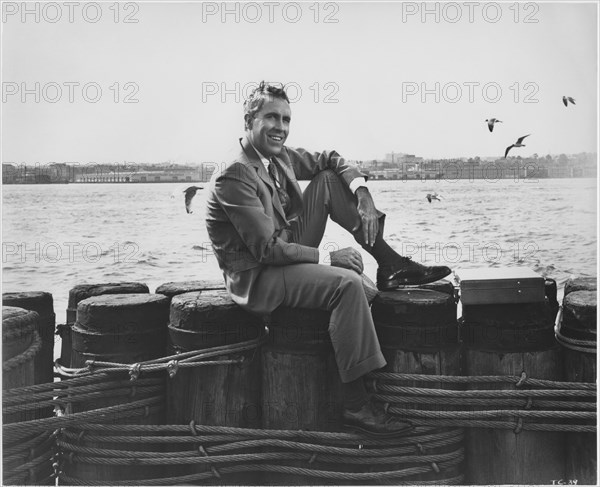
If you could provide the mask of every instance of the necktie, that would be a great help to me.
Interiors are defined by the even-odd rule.
[[[287,214],[289,210],[291,205],[291,201],[289,196],[287,192],[283,187],[281,183],[281,179],[280,172],[274,159],[271,157],[268,168],[268,172],[272,180],[275,187],[282,207],[285,213]]]
[[[273,159],[270,159],[270,161],[268,167],[268,172],[274,185],[276,188],[280,187],[279,179],[278,177],[276,164]]]

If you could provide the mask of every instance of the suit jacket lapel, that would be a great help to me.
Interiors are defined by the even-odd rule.
[[[258,155],[248,140],[245,137],[240,140],[243,150],[243,154],[250,165],[255,168],[260,179],[270,188],[271,194],[272,204],[275,209],[280,215],[285,223],[287,224],[288,221],[278,196],[277,191],[268,173]]]

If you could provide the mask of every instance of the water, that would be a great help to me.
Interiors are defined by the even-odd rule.
[[[194,214],[185,213],[181,184],[81,184],[59,185],[3,185],[3,291],[44,291],[52,293],[58,323],[64,322],[69,290],[77,284],[122,281],[145,282],[152,292],[164,282],[200,279],[223,279],[211,249],[204,223],[205,191],[199,191],[194,200]],[[596,179],[547,179],[536,181],[501,181],[469,180],[432,182],[372,181],[370,185],[377,206],[387,214],[385,234],[392,247],[419,262],[448,265],[455,270],[466,268],[523,265],[558,281],[560,290],[570,276],[596,276],[597,240]],[[329,223],[321,247],[322,262],[327,263],[327,251],[357,244],[335,224]],[[376,262],[363,252],[366,274],[375,280]],[[425,194],[437,191],[444,199],[428,203]]]

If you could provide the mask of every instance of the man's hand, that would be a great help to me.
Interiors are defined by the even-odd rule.
[[[374,202],[370,193],[366,187],[359,187],[356,191],[356,195],[358,200],[357,209],[361,219],[364,243],[369,246],[373,245],[379,229],[379,223],[377,213]]]
[[[330,252],[331,266],[340,267],[353,270],[359,274],[362,274],[363,270],[363,266],[362,257],[359,251],[351,247],[349,247],[339,250]]]

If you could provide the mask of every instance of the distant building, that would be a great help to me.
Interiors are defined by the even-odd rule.
[[[200,175],[198,170],[189,171],[171,170],[169,171],[139,171],[131,174],[131,182],[185,182],[200,181]]]

